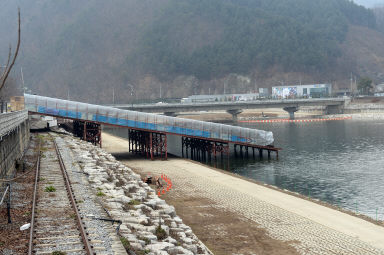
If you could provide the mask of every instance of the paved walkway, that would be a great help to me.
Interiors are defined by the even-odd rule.
[[[130,166],[145,169],[154,174],[164,173],[172,179],[175,193],[188,195],[192,194],[197,197],[206,197],[216,202],[223,209],[228,209],[242,216],[252,220],[267,230],[271,237],[280,240],[291,241],[295,240],[299,241],[294,246],[303,254],[384,254],[384,228],[350,215],[262,186],[209,168],[196,163],[181,159],[172,159],[167,161],[132,160],[126,163]],[[103,134],[104,143],[109,151],[121,151],[127,143],[117,138]],[[122,147],[116,146],[118,142]]]

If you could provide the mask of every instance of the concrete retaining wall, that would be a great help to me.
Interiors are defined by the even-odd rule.
[[[22,157],[27,146],[29,141],[30,135],[30,124],[27,111],[17,111],[19,112],[6,113],[0,114],[0,179],[11,178],[14,174],[15,170],[16,161]]]

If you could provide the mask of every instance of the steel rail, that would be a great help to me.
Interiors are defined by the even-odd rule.
[[[39,143],[38,154],[39,152],[38,157],[36,165],[35,181],[33,197],[32,213],[30,227],[30,234],[28,250],[28,255],[32,255],[33,249],[33,235],[34,231],[35,215],[36,204],[37,194],[37,188],[39,175],[40,169],[41,148],[41,140]]]
[[[85,228],[82,222],[81,216],[76,205],[76,204],[72,189],[66,169],[62,159],[61,154],[59,150],[56,142],[54,138],[53,139],[53,140],[56,152],[58,157],[59,163],[64,179],[67,189],[69,197],[71,201],[72,206],[75,211],[80,233],[84,244],[84,247],[88,255],[92,255],[96,253],[93,252],[93,247],[87,237],[87,232],[86,234]]]

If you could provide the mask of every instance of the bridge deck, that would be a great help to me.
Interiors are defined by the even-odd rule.
[[[238,127],[222,124],[164,116],[155,114],[138,112],[118,109],[110,107],[88,104],[78,102],[33,95],[25,94],[25,107],[30,112],[57,117],[90,122],[94,122],[106,125],[117,126],[146,131],[164,133],[201,139],[246,145],[259,148],[264,147],[274,150],[270,146],[274,141],[272,132],[260,130]]]

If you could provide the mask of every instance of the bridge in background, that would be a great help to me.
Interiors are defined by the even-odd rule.
[[[270,158],[271,152],[275,152],[277,157],[279,149],[273,146],[274,141],[272,132],[201,121],[178,118],[156,114],[125,110],[109,107],[89,104],[34,95],[24,94],[25,108],[32,114],[46,115],[64,119],[69,119],[73,120],[73,132],[78,136],[85,140],[101,146],[101,125],[109,125],[128,129],[128,135],[129,151],[134,153],[146,155],[152,159],[157,156],[161,158],[167,158],[167,136],[176,136],[180,138],[183,157],[185,148],[186,156],[190,155],[191,159],[206,160],[216,159],[217,155],[221,155],[221,160],[225,154],[228,160],[232,148],[236,155],[238,148],[242,156],[244,148],[244,154],[248,155],[250,148],[255,156],[255,150],[259,150],[259,156],[263,157],[263,151],[267,151]]]
[[[294,120],[294,113],[298,110],[300,106],[326,106],[326,114],[338,114],[342,113],[346,99],[340,98],[321,98],[319,99],[293,99],[271,100],[246,101],[226,102],[195,103],[165,104],[145,104],[139,105],[117,104],[111,106],[121,109],[152,113],[162,113],[168,116],[177,116],[178,113],[182,112],[205,111],[223,110],[232,115],[234,120],[237,120],[237,115],[246,109],[275,108],[282,108],[290,114],[290,118]]]

